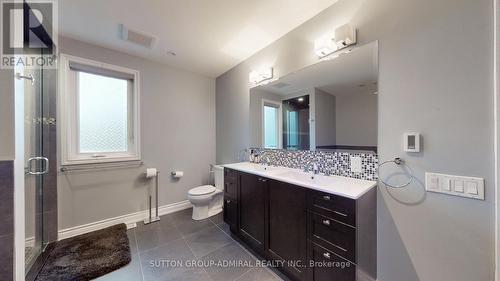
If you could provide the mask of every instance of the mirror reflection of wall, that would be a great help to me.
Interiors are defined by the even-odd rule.
[[[315,93],[316,107],[316,149],[364,150],[376,151],[377,143],[378,113],[377,108],[378,97],[376,93],[373,89],[377,85],[375,84],[369,87],[364,84],[354,86],[350,91],[341,91],[329,90],[326,88],[316,89]]]
[[[252,146],[270,149],[308,150],[322,149],[356,151],[377,151],[378,83],[378,49],[377,42],[358,47],[347,53],[330,60],[323,61],[288,75],[268,84],[252,88],[250,92],[250,133]]]

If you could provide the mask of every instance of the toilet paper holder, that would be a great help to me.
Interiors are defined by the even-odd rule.
[[[160,220],[159,213],[159,202],[158,198],[159,192],[159,177],[160,171],[156,169],[155,182],[155,206],[155,217],[153,217],[152,210],[152,197],[150,194],[149,199],[149,218],[148,218],[144,220],[144,225],[149,224]],[[144,176],[148,179],[149,179],[148,174],[147,172],[144,172]]]
[[[182,178],[184,176],[184,172],[182,171],[172,171],[171,174],[172,177],[178,179]]]

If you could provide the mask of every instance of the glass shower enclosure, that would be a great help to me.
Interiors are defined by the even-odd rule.
[[[25,69],[17,66],[15,70],[16,86],[16,95],[23,96],[24,114],[24,192],[25,246],[25,269],[26,275],[35,275],[43,263],[41,259],[49,243],[55,241],[54,231],[57,232],[57,223],[51,230],[49,226],[57,222],[56,210],[56,175],[56,121],[55,115],[56,99],[56,70],[40,67]]]

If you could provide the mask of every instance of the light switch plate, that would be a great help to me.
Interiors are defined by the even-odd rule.
[[[350,167],[352,172],[357,173],[362,173],[362,161],[361,157],[357,156],[350,156]]]
[[[451,179],[447,177],[443,177],[442,180],[441,184],[441,188],[446,191],[451,191],[452,185],[452,181]]]
[[[450,175],[434,173],[426,173],[425,175],[426,181],[425,186],[427,191],[431,192],[442,193],[457,196],[481,200],[484,200],[484,179],[482,178],[469,177]]]

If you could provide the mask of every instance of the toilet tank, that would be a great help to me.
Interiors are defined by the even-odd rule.
[[[222,190],[224,189],[224,169],[222,166],[214,165],[213,169],[214,171],[214,178],[215,186],[217,189]]]

